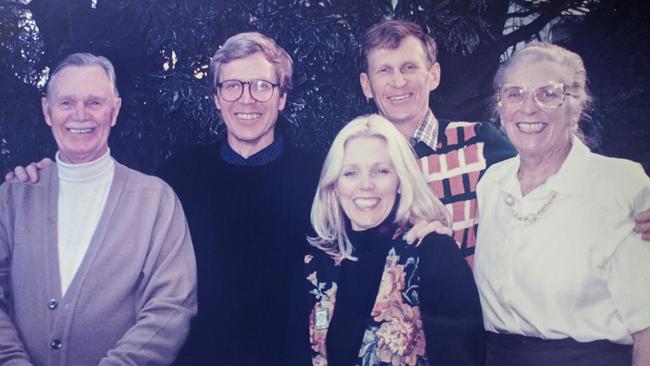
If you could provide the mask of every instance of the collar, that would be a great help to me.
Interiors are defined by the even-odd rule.
[[[591,152],[587,146],[576,136],[572,134],[571,139],[572,146],[569,153],[557,173],[549,177],[543,185],[534,190],[534,192],[539,190],[544,192],[551,191],[568,194],[581,194],[587,181],[588,177],[587,171]],[[517,175],[520,165],[520,154],[513,158],[509,169],[505,170],[497,179],[500,183],[503,190],[517,197],[521,197],[521,192]]]
[[[78,164],[72,164],[63,162],[60,158],[60,152],[57,151],[55,157],[59,179],[69,182],[87,182],[98,178],[106,174],[114,169],[114,163],[110,153],[110,149],[108,149],[106,153],[94,161]]]
[[[220,153],[221,158],[230,164],[238,166],[260,166],[265,165],[279,158],[284,151],[284,142],[282,136],[278,134],[275,137],[273,142],[268,146],[248,158],[243,157],[230,147],[226,140],[221,144]]]
[[[587,172],[589,160],[591,152],[587,146],[576,136],[572,134],[571,138],[572,146],[570,151],[558,172],[547,180],[547,184],[551,190],[563,193],[572,194],[580,194],[583,190],[588,178]]]
[[[435,151],[437,146],[439,127],[438,121],[430,109],[426,115],[424,120],[421,124],[416,130],[410,140],[411,145],[415,146],[417,143],[422,142]]]

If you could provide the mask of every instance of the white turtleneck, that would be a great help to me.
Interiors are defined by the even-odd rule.
[[[58,249],[60,277],[62,296],[65,294],[84,257],[103,211],[113,179],[115,167],[109,150],[103,156],[92,162],[79,164],[69,164],[62,161],[57,152],[56,157],[59,182],[58,211]]]

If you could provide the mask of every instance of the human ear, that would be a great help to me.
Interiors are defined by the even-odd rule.
[[[281,111],[285,108],[287,98],[287,94],[286,93],[282,93],[280,97],[279,102],[278,110]]]
[[[429,92],[434,90],[439,86],[440,82],[441,73],[440,64],[436,62],[429,68],[428,72],[430,80]]]
[[[41,103],[42,111],[46,124],[51,127],[52,126],[51,122],[51,118],[49,110],[48,103],[46,97],[42,97],[41,99]]]
[[[113,127],[116,125],[117,119],[118,116],[121,108],[121,102],[122,102],[121,98],[117,97],[114,103],[114,107],[112,119],[111,123],[111,127]]]
[[[360,82],[364,95],[369,99],[374,97],[368,74],[364,72],[363,71],[360,75]]]
[[[213,100],[217,109],[220,110],[221,110],[220,102],[218,96],[216,92],[213,96]]]

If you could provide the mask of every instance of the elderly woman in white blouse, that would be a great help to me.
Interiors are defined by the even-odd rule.
[[[650,182],[640,165],[626,160],[609,158],[592,153],[580,139],[578,123],[590,98],[586,89],[586,74],[582,60],[577,54],[552,44],[534,43],[520,50],[501,66],[495,78],[497,93],[497,110],[504,129],[520,155],[489,168],[477,189],[481,219],[475,263],[475,278],[479,289],[487,334],[487,366],[567,365],[650,365],[650,249],[633,230],[633,215],[650,207]]]

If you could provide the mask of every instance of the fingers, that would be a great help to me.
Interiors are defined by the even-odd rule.
[[[45,157],[38,162],[36,162],[36,167],[39,169],[37,170],[41,170],[48,167],[54,163],[50,158]]]
[[[417,236],[413,229],[411,229],[404,235],[403,239],[409,244],[413,244],[413,243],[417,237]]]
[[[634,228],[634,231],[642,235],[642,239],[646,241],[650,241],[650,210],[646,210],[636,215],[634,218],[636,224]]]
[[[416,240],[416,239],[420,239],[421,241],[421,237],[419,233],[427,226],[427,222],[423,221],[417,221],[413,226],[404,236],[404,240],[409,244],[413,244]]]
[[[635,221],[637,224],[642,223],[650,223],[650,209],[642,212],[641,212],[634,217]]]
[[[648,241],[650,241],[650,222],[641,222],[637,221],[637,223],[634,228],[634,231],[642,235],[643,240]]]
[[[15,177],[15,175],[13,171],[11,171],[7,173],[4,178],[6,182],[8,182],[14,179]]]
[[[435,230],[435,232],[442,235],[453,236],[453,231],[451,228],[451,227],[440,224]]]
[[[442,222],[436,221],[428,223],[423,221],[418,221],[404,236],[404,240],[409,244],[413,244],[417,239],[418,245],[429,233],[435,232],[439,234],[444,235],[452,236],[453,233],[450,227],[445,226]]]
[[[31,162],[25,169],[27,176],[27,177],[31,183],[36,183],[38,180],[38,173],[39,167],[37,167],[37,163]]]
[[[5,181],[10,181],[14,179],[24,183],[28,181],[32,183],[37,183],[39,176],[38,171],[46,168],[50,166],[54,163],[51,159],[47,158],[43,158],[38,162],[33,162],[25,167],[21,166],[16,167],[13,172],[8,172],[5,176]]]
[[[417,237],[421,240],[427,235],[433,232],[444,235],[452,236],[452,231],[450,227],[445,226],[442,222],[438,221],[434,221],[418,229]]]
[[[14,170],[14,174],[16,179],[21,182],[27,182],[29,179],[28,175],[26,171],[26,168],[22,166],[17,166]]]

